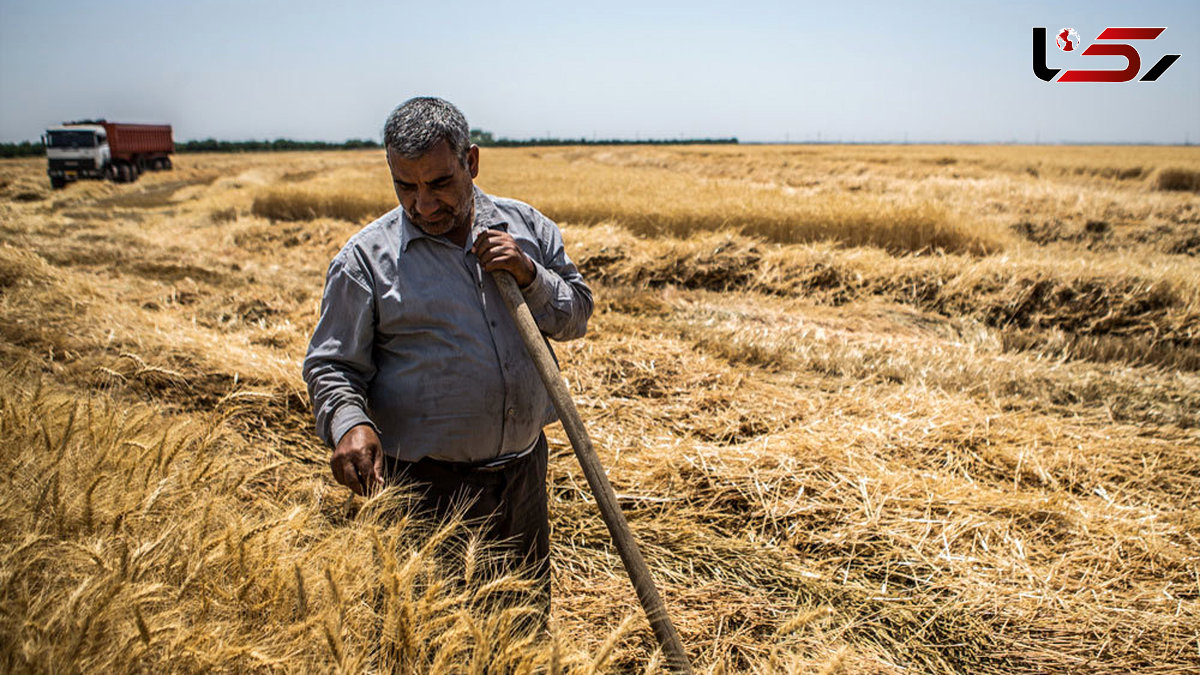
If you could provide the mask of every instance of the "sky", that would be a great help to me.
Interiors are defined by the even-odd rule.
[[[28,0],[0,0],[0,142],[37,140],[46,127],[65,120],[101,117],[116,121],[171,123],[177,141],[206,138],[327,140],[377,139],[389,110],[413,95],[439,95],[457,104],[474,126],[504,137],[663,138],[732,137],[754,142],[837,142],[1200,143],[1200,1],[824,2],[747,0],[725,3],[611,0],[593,5],[557,1],[455,2],[260,0]],[[1124,58],[1061,52],[1053,42],[1058,30],[1075,27],[1086,48],[1105,27],[1167,27],[1155,41],[1135,41],[1145,73],[1164,53],[1182,55],[1156,82],[1046,83],[1032,74],[1032,29],[1046,26],[1048,67],[1121,70]]]

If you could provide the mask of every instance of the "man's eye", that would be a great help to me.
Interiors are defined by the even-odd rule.
[[[415,185],[398,181],[395,181],[395,185],[401,190],[410,191],[415,189]]]

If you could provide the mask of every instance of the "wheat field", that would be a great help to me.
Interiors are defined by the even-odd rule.
[[[1188,147],[792,146],[585,146],[482,150],[481,188],[528,201],[559,222],[569,249],[598,299],[587,338],[557,347],[562,370],[691,657],[700,673],[1196,673],[1200,664],[1200,150]],[[496,569],[472,522],[426,522],[410,514],[409,495],[394,488],[364,501],[334,484],[298,370],[317,313],[327,261],[359,227],[395,205],[381,151],[178,156],[174,172],[146,174],[138,184],[79,183],[51,192],[41,159],[0,162],[0,670],[23,673],[172,672],[657,673],[665,667],[560,426],[549,427],[554,604],[549,634],[529,633],[520,607],[488,609],[486,600],[527,584]]]

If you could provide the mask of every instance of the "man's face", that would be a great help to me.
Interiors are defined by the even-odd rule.
[[[466,167],[452,151],[446,141],[441,140],[423,155],[415,159],[406,159],[389,148],[387,156],[397,198],[410,220],[428,235],[445,235],[453,231],[468,232],[471,224],[473,201],[473,178],[478,175],[478,147],[473,145],[467,150]]]

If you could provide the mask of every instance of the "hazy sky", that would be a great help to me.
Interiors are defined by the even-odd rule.
[[[274,0],[102,1],[0,0],[0,141],[36,140],[47,125],[84,117],[172,123],[177,141],[209,137],[233,140],[286,137],[309,140],[377,139],[386,113],[409,96],[431,94],[448,98],[462,109],[472,125],[506,137],[736,137],[748,141],[841,141],[1200,142],[1200,0],[1096,2],[772,2],[752,0],[725,3],[606,0],[592,8],[558,2],[408,2]],[[1156,83],[1045,83],[1032,75],[1032,26],[1047,26],[1049,67],[1121,69],[1123,58],[1062,53],[1051,40],[1064,27],[1076,28],[1086,47],[1106,26],[1168,27],[1158,40],[1137,42],[1144,74],[1163,53],[1183,55]]]

